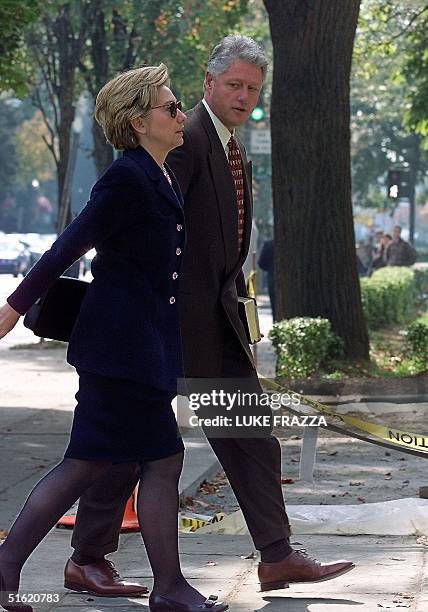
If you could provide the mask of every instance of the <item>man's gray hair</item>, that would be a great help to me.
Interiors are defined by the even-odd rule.
[[[241,35],[229,35],[222,39],[220,43],[214,48],[208,61],[207,67],[207,71],[214,76],[218,76],[226,72],[235,61],[240,60],[259,67],[262,72],[263,80],[265,80],[267,71],[268,63],[265,51],[261,45],[251,38]]]

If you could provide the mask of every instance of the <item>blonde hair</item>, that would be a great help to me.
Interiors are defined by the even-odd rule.
[[[157,66],[150,66],[133,69],[120,74],[108,82],[98,93],[95,105],[95,118],[104,131],[107,141],[119,150],[137,148],[138,142],[130,121],[140,117],[145,118],[158,100],[159,88],[164,85],[169,87],[170,83],[167,67],[162,63]]]

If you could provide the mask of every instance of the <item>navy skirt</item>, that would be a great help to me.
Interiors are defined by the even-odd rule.
[[[76,395],[77,403],[75,410],[70,440],[64,456],[70,458],[101,461],[110,461],[114,463],[129,462],[144,462],[164,458],[183,451],[184,447],[171,404],[174,395],[133,381],[107,377],[79,370],[79,389]]]

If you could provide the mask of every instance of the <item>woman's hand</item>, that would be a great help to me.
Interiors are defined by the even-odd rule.
[[[8,334],[15,326],[19,319],[21,315],[14,310],[7,302],[3,307],[0,308],[0,338],[2,338]]]

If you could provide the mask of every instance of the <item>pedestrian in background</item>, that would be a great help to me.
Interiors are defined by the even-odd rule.
[[[275,300],[274,277],[274,243],[272,239],[269,239],[264,242],[258,262],[259,267],[266,272],[267,276],[268,291],[270,300],[273,321],[276,322],[275,307]]]
[[[402,230],[401,226],[396,225],[393,229],[392,239],[386,249],[386,264],[389,266],[411,266],[417,261],[417,252],[415,248],[401,238],[401,234]]]

